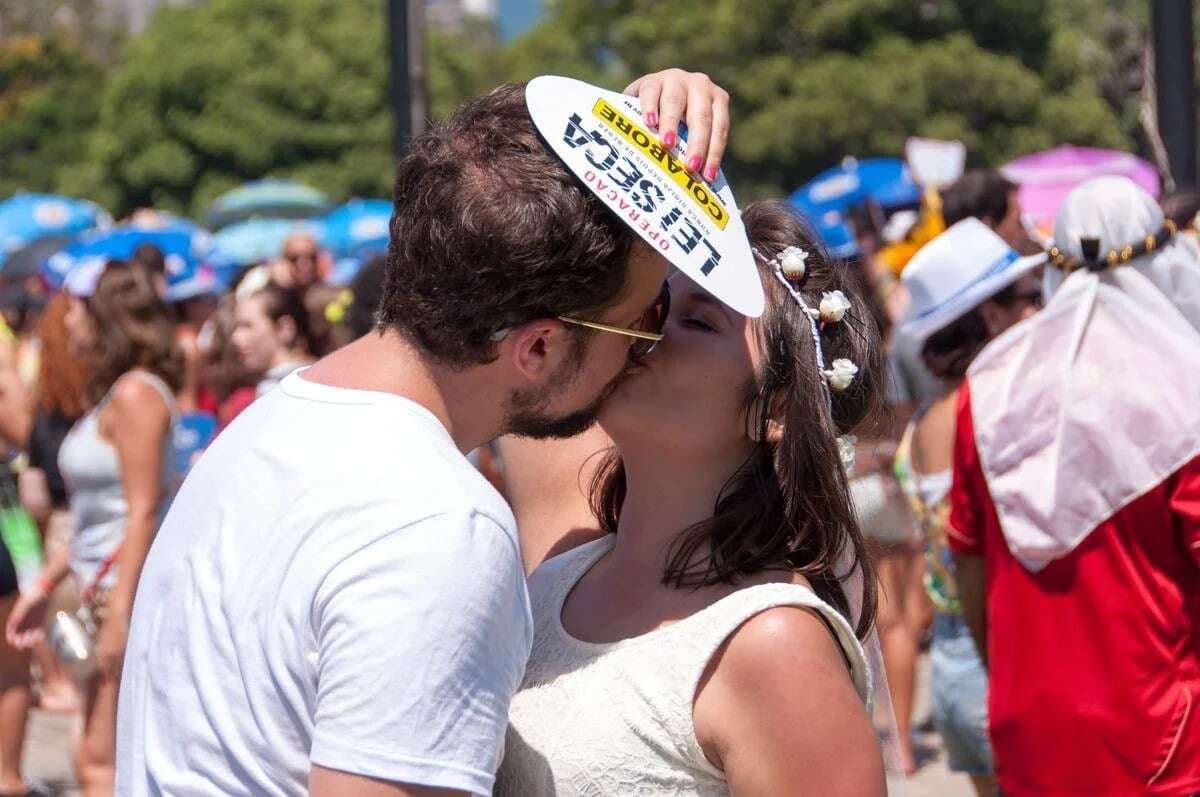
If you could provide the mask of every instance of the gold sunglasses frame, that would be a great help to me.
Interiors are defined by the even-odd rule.
[[[570,324],[592,329],[655,342],[659,342],[665,338],[665,333],[654,333],[621,327],[564,316],[558,316],[557,320]]]

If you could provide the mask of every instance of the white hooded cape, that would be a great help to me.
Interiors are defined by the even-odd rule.
[[[1007,544],[1018,561],[1033,573],[1071,552],[1098,526],[1200,454],[1200,265],[1186,246],[1176,243],[1098,274],[1082,268],[1065,278],[1047,269],[1047,290],[1053,293],[1044,309],[993,340],[973,362],[968,374],[976,442],[983,470]],[[1069,195],[1057,219],[1055,241],[1060,250],[1078,257],[1081,237],[1100,237],[1102,252],[1140,241],[1161,228],[1163,216],[1149,195],[1124,178],[1102,178],[1083,184]]]

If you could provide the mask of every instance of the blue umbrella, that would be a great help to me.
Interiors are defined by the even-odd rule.
[[[205,229],[190,219],[169,212],[150,209],[142,209],[134,212],[122,226],[130,227],[138,230],[177,231],[193,235],[197,234],[210,235]]]
[[[115,259],[129,258],[140,245],[149,244],[157,246],[165,256],[168,282],[179,275],[185,275],[194,270],[206,255],[210,243],[208,234],[201,230],[193,232],[174,226],[158,229],[143,229],[129,225],[124,225],[108,230],[100,230],[84,233],[75,242],[43,261],[41,272],[47,283],[54,288],[59,288],[73,271],[84,266]]]
[[[106,227],[112,224],[111,217],[97,205],[87,201],[51,195],[21,193],[0,203],[0,270],[10,255],[29,246],[40,239],[52,236],[73,235],[95,227]]]
[[[52,235],[38,240],[10,253],[2,268],[2,274],[5,280],[12,282],[19,281],[39,274],[43,263],[48,257],[62,250],[74,241],[75,235]]]
[[[904,161],[893,158],[876,158],[861,160],[848,158],[840,165],[827,170],[794,192],[789,199],[793,205],[815,225],[825,244],[835,256],[846,257],[857,253],[857,247],[853,234],[845,221],[845,214],[854,207],[870,200],[878,204],[885,212],[918,204],[920,200],[920,187],[914,182]]]
[[[322,224],[318,221],[300,221],[289,219],[267,218],[254,218],[232,224],[222,229],[213,236],[213,246],[209,256],[214,263],[233,265],[239,267],[279,257],[285,240],[295,232],[307,232],[320,241],[322,237]]]
[[[858,247],[852,231],[846,222],[843,209],[834,207],[824,207],[810,203],[805,196],[797,196],[798,192],[790,198],[790,202],[814,228],[824,246],[832,256],[839,258],[849,258],[857,255]]]
[[[271,218],[294,219],[306,219],[322,215],[328,211],[332,204],[327,195],[320,191],[297,181],[269,178],[247,183],[220,196],[209,206],[204,219],[212,229],[217,230],[232,223],[257,216]]]
[[[167,288],[164,298],[169,302],[178,302],[197,297],[214,295],[224,287],[228,280],[222,278],[213,264],[206,262],[187,261],[185,268],[175,271],[167,271]]]
[[[360,260],[387,250],[389,238],[389,228],[393,207],[390,201],[384,200],[355,198],[334,209],[322,219],[323,226],[322,245],[337,258],[355,258]]]

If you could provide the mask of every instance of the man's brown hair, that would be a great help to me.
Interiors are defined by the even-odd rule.
[[[388,262],[378,316],[380,328],[397,330],[439,362],[458,368],[486,363],[495,358],[494,333],[532,320],[562,315],[587,316],[619,302],[626,283],[625,268],[634,234],[573,176],[538,136],[525,104],[524,86],[506,85],[463,106],[444,123],[417,137],[397,168]]]

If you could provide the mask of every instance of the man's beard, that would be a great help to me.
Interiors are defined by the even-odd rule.
[[[564,439],[573,437],[582,433],[594,425],[602,399],[585,408],[564,416],[552,416],[533,408],[525,409],[517,409],[518,396],[514,396],[510,413],[507,423],[509,433],[519,436],[535,439]]]
[[[555,377],[548,390],[516,392],[510,397],[506,423],[506,433],[533,439],[564,439],[577,436],[594,425],[601,407],[617,388],[628,371],[624,369],[608,382],[594,401],[586,407],[562,416],[549,415],[544,410],[547,392],[553,393],[566,386],[578,375],[582,362],[581,358],[563,367],[570,373]]]

